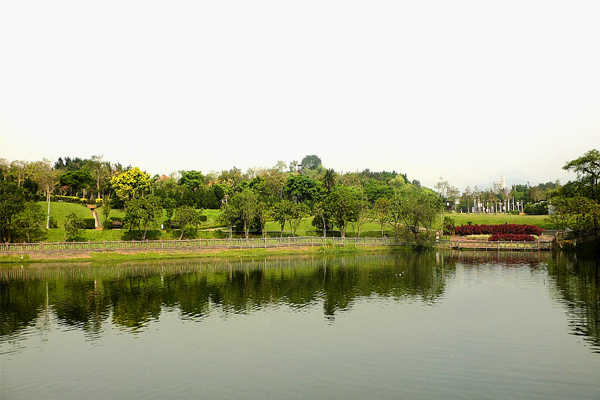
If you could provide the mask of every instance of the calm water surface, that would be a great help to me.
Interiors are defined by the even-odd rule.
[[[0,271],[0,399],[200,398],[205,399],[500,399],[600,399],[600,296],[597,261],[542,254],[483,254],[403,253],[336,257],[297,257],[229,262],[186,260],[152,263],[138,263],[30,266]]]

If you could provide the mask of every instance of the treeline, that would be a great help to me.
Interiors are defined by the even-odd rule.
[[[247,236],[252,232],[265,234],[265,224],[269,221],[279,222],[282,232],[287,223],[294,234],[301,220],[313,216],[315,229],[322,230],[325,236],[334,229],[343,237],[349,224],[355,224],[359,234],[365,222],[376,219],[382,225],[382,235],[386,224],[393,227],[395,233],[399,235],[401,226],[407,226],[417,239],[421,238],[419,227],[430,228],[436,213],[441,211],[441,202],[435,193],[422,187],[417,180],[409,182],[407,176],[393,171],[374,172],[367,169],[361,172],[341,173],[325,168],[317,155],[308,155],[299,163],[295,161],[288,164],[281,161],[271,168],[254,168],[244,172],[235,167],[230,170],[205,174],[194,170],[181,171],[168,175],[150,175],[136,167],[127,167],[102,160],[98,155],[88,159],[64,157],[52,165],[49,161],[29,163],[22,161],[0,162],[3,192],[12,204],[2,216],[2,241],[29,240],[39,234],[43,224],[41,217],[45,211],[31,201],[46,199],[49,205],[54,200],[101,205],[105,227],[113,223],[109,219],[110,209],[122,209],[126,212],[123,223],[130,229],[140,231],[143,240],[147,232],[166,213],[167,226],[181,229],[181,238],[195,230],[202,220],[200,213],[202,209],[221,209],[221,223],[230,228],[230,232],[242,232]],[[73,238],[82,222],[71,216],[65,224],[67,238]],[[46,228],[50,228],[51,222],[47,217]],[[25,213],[24,203],[31,212]]]

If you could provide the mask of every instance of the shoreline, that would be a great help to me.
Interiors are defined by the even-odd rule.
[[[233,259],[251,257],[276,255],[327,254],[345,254],[375,252],[388,252],[411,248],[407,246],[359,246],[349,245],[329,248],[313,246],[296,246],[271,248],[221,249],[167,250],[161,251],[135,250],[95,252],[90,251],[43,253],[29,253],[18,255],[0,255],[0,269],[13,267],[18,264],[29,263],[64,263],[108,261],[155,260],[166,259],[199,258]]]

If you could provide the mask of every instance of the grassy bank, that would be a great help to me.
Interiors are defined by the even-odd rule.
[[[234,249],[222,250],[182,251],[161,251],[151,252],[121,251],[94,253],[96,252],[77,252],[49,254],[25,254],[21,256],[0,256],[0,268],[12,268],[19,267],[24,264],[38,263],[92,262],[115,261],[156,260],[162,260],[188,258],[219,259],[233,259],[274,256],[293,255],[328,254],[333,255],[372,252],[386,252],[398,250],[396,248],[379,246],[357,246],[351,244],[344,246],[313,246],[274,248]]]
[[[529,224],[538,226],[545,229],[553,229],[547,216],[512,215],[502,214],[497,215],[445,213],[434,223],[434,229],[440,229],[443,217],[451,217],[455,222],[456,226],[469,224]],[[91,217],[91,212],[87,207],[77,204],[55,202],[51,204],[51,216],[58,224],[58,228],[51,229],[45,232],[44,236],[35,240],[48,243],[65,241],[64,223],[65,217],[72,212],[81,217],[86,218]],[[141,239],[140,232],[126,230],[83,230],[75,241],[128,241]],[[218,219],[220,214],[220,210],[204,210],[203,215],[207,216],[207,221],[203,222],[200,228],[192,238],[205,239],[217,239],[229,237],[228,227],[219,227]],[[180,235],[180,230],[162,230],[156,228],[167,221],[164,214],[158,224],[147,233],[147,240],[177,240]],[[322,231],[316,230],[312,223],[312,217],[302,220],[296,232],[296,236],[322,236]],[[360,228],[360,236],[367,237],[381,237],[381,228],[377,221],[369,221]],[[281,236],[281,226],[276,222],[267,222],[266,228],[270,237]],[[347,231],[347,237],[355,237],[359,236],[357,224],[349,224]],[[109,217],[124,217],[124,211],[112,209]],[[283,236],[293,236],[290,227],[287,223],[283,231]],[[387,237],[393,235],[391,228],[387,226],[385,230]],[[339,231],[327,232],[331,236],[339,236]],[[102,209],[98,208],[98,216],[103,220]],[[40,202],[41,206],[45,207],[46,203]]]
[[[456,226],[466,225],[470,222],[477,225],[488,224],[525,224],[538,226],[544,229],[554,229],[547,215],[520,215],[498,214],[470,214],[446,213],[442,217],[451,217],[455,222]]]

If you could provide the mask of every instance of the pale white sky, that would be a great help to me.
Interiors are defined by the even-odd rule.
[[[600,1],[554,0],[326,1],[245,0],[219,1],[50,1],[6,0],[0,3],[0,158],[34,160],[103,155],[105,160],[139,167],[153,174],[192,168],[206,172],[233,168],[271,167],[279,160],[289,162],[313,153],[320,156],[325,166],[339,171],[396,170],[431,187],[442,177],[461,189],[517,169],[534,182],[570,178],[561,168],[565,163],[600,145]]]

